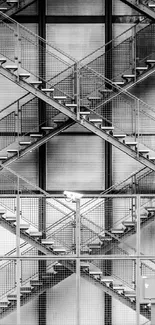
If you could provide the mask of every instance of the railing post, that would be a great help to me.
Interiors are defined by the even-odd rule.
[[[16,206],[16,253],[17,257],[16,262],[16,281],[17,299],[17,325],[20,325],[20,287],[21,277],[20,260],[20,203],[19,186],[19,176],[17,179],[17,189]]]
[[[80,325],[80,241],[81,243],[80,236],[80,199],[76,199],[76,324],[79,325]]]
[[[75,102],[77,105],[77,120],[81,119],[80,118],[80,70],[79,65],[77,62],[74,66],[74,98]]]
[[[20,29],[18,22],[16,25],[15,40],[15,62],[17,65],[18,66],[17,75],[19,74],[19,69],[21,65],[21,44]]]
[[[136,235],[136,256],[137,254],[136,263],[136,319],[136,324],[139,325],[140,323],[140,287],[141,283],[140,278],[141,274],[140,265],[141,264],[140,259],[140,197],[141,199],[140,195],[137,195],[136,198],[136,208],[137,214]]]
[[[132,60],[131,58],[132,62],[132,72],[135,76],[134,81],[136,81],[136,67],[137,61],[136,46],[136,25],[135,25],[132,30]]]

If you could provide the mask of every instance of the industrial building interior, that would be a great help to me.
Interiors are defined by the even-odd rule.
[[[155,0],[0,0],[0,173],[0,325],[151,325],[155,325],[155,154],[155,91]]]

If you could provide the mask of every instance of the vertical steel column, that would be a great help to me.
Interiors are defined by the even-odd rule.
[[[46,190],[46,143],[39,148],[39,185],[42,189]],[[39,21],[38,32],[40,37],[46,39],[46,24],[45,20],[46,6],[46,1],[38,0],[38,9]],[[46,198],[39,198],[39,231],[41,231],[43,235],[42,238],[46,238]],[[40,41],[39,46],[39,75],[42,79],[46,80],[46,61],[45,44]],[[39,296],[39,311],[38,309],[39,317],[39,325],[46,325],[46,292],[45,292]],[[43,124],[46,120],[46,105],[43,101],[39,100],[38,102],[39,116],[39,125]],[[39,261],[38,264],[39,279],[42,280],[42,275],[46,273],[46,261]],[[41,87],[46,87],[43,83]],[[38,252],[40,256],[43,253]],[[41,132],[41,129],[38,130]]]
[[[19,177],[17,180],[17,189],[16,206],[16,252],[17,256],[16,263],[16,278],[17,302],[17,325],[19,325],[21,324],[20,315],[20,281],[21,277],[20,262],[20,204],[19,187]]]
[[[80,236],[80,203],[80,199],[76,199],[76,324],[79,325],[80,325],[80,241],[81,243]]]
[[[112,0],[105,0],[105,43],[106,43],[110,42],[106,47],[105,50],[106,51],[105,56],[105,77],[109,79],[112,79],[112,54],[111,50],[112,48],[112,44],[110,41],[112,40]],[[107,142],[105,142],[105,189],[109,188],[112,184],[112,145]],[[105,316],[105,325],[112,325],[112,298],[107,294],[105,294],[105,308],[104,312]],[[112,204],[108,200],[105,204],[105,229],[110,229],[108,228],[112,226]],[[105,266],[106,268],[105,273],[105,275],[107,270],[108,274],[110,274],[112,269],[112,261],[108,260],[110,261],[106,261]],[[107,118],[109,117],[111,118],[112,109],[111,102],[109,102],[106,106],[107,114]]]

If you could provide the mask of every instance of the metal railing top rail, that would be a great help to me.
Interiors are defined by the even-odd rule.
[[[9,22],[18,26],[22,29],[24,30],[36,38],[41,42],[44,44],[48,45],[49,47],[50,48],[56,51],[60,54],[64,56],[64,58],[68,59],[75,63],[77,62],[77,60],[68,54],[67,54],[61,49],[60,49],[53,45],[49,42],[44,39],[27,28],[21,24],[16,21],[12,18],[8,16],[4,13],[1,10],[0,13],[0,21],[7,20],[5,21],[9,21]],[[64,61],[65,64],[69,66],[70,64],[66,61]],[[62,59],[61,57],[60,59]]]

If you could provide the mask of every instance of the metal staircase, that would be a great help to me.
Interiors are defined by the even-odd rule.
[[[36,1],[34,0],[18,0],[20,1],[16,0],[1,0],[0,3],[0,11],[4,12],[5,13],[9,16],[11,16],[18,13],[29,6],[30,5],[34,3]]]
[[[153,0],[137,0],[139,1],[135,0],[120,0],[124,3],[128,5],[132,8],[136,10],[147,17],[153,20],[155,19],[155,10],[154,12],[155,6],[155,1]]]
[[[86,261],[81,263],[81,276],[87,280],[98,286],[102,290],[132,309],[136,311],[135,294],[134,288],[133,290],[128,283],[125,286],[121,279],[117,278],[113,275],[114,276],[104,276],[100,268],[96,266],[91,262]],[[39,294],[56,284],[70,275],[75,271],[75,267],[73,262],[69,261],[62,261],[63,257],[58,257],[62,260],[58,263],[52,264],[52,270],[47,270],[47,273],[43,275],[42,281],[37,279],[37,274],[33,274],[33,278],[28,278],[26,282],[21,286],[21,306],[29,301],[34,298]],[[16,302],[17,298],[15,288],[8,290],[10,291],[7,295],[3,295],[3,298],[0,302],[1,311],[0,316],[2,318],[6,316],[16,308]],[[141,314],[149,319],[150,319],[150,310],[146,310],[141,309]],[[48,247],[45,252],[45,249],[42,250],[46,255],[52,249]],[[26,228],[25,230],[21,230],[21,235],[23,238],[23,232],[26,232]],[[1,218],[4,227],[4,217]],[[40,245],[46,247],[47,243]],[[48,246],[52,246],[52,244],[48,242]],[[53,249],[54,254],[58,254],[58,250],[56,253]],[[35,244],[35,248],[39,248]],[[13,219],[9,222],[12,223]],[[29,256],[29,250],[28,253]]]

